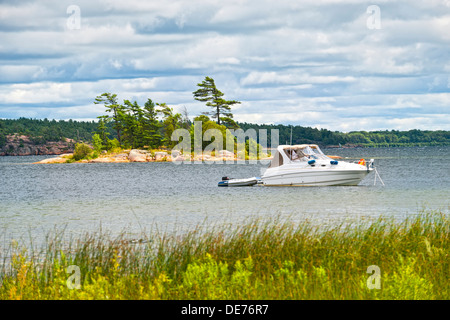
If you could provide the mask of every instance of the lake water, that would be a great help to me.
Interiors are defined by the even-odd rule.
[[[32,163],[49,157],[41,156],[19,157],[0,157],[0,231],[6,243],[10,238],[41,239],[54,229],[65,229],[65,233],[75,235],[100,229],[115,233],[126,232],[131,238],[156,227],[160,230],[185,230],[203,223],[239,223],[252,217],[270,218],[280,216],[295,220],[308,219],[320,224],[331,224],[349,220],[353,221],[382,215],[400,218],[426,210],[438,210],[448,214],[450,189],[450,147],[413,147],[415,148],[353,149],[324,149],[325,154],[338,155],[353,160],[374,158],[376,166],[385,186],[378,181],[374,186],[374,173],[369,174],[357,187],[276,187],[272,188],[260,186],[233,188],[219,188],[217,184],[223,176],[238,178],[261,176],[261,172],[268,164],[195,164],[151,163],[59,164],[44,165]]]

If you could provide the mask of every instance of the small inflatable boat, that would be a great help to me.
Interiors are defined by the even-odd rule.
[[[219,187],[230,187],[247,186],[251,186],[257,184],[260,180],[259,178],[255,177],[243,179],[236,179],[227,177],[223,177],[221,181],[218,184]]]

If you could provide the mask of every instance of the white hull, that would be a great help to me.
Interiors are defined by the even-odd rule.
[[[254,185],[258,183],[258,178],[254,177],[253,178],[243,179],[233,179],[221,181],[218,185],[222,187],[233,187],[250,186]]]
[[[286,146],[278,146],[277,150],[274,155],[270,166],[265,172],[261,179],[264,186],[337,186],[341,185],[346,186],[357,186],[372,170],[373,159],[367,166],[362,158],[358,164],[334,160],[323,154],[317,145],[298,145]]]
[[[364,179],[369,172],[365,169],[349,170],[330,169],[310,168],[303,168],[305,169],[289,170],[278,170],[272,174],[270,172],[265,174],[262,178],[264,186],[337,186],[341,185],[350,186],[356,186]]]

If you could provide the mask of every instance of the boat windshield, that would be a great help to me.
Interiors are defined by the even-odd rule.
[[[330,158],[323,154],[323,152],[316,146],[304,146],[306,147],[290,148],[285,149],[285,151],[287,155],[291,161],[308,161],[314,159],[327,160],[331,159]]]
[[[274,154],[271,162],[269,168],[277,167],[283,165],[283,157],[282,153],[284,153],[290,161],[296,162],[314,160],[320,159],[321,160],[332,160],[332,159],[323,154],[323,153],[317,145],[302,145],[300,146],[288,146],[281,149],[279,153],[278,149]]]

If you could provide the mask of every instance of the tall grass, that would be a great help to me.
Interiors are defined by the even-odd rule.
[[[196,229],[180,235],[156,232],[143,235],[144,241],[135,243],[127,240],[124,234],[114,238],[104,234],[89,234],[65,243],[59,233],[48,237],[45,247],[31,252],[16,243],[11,245],[2,260],[4,264],[0,268],[0,299],[368,299],[450,299],[450,281],[449,244],[450,226],[448,215],[438,212],[420,214],[400,222],[384,217],[365,224],[342,225],[331,227],[318,227],[306,221],[298,223],[278,218],[269,221],[256,219],[237,226],[216,226],[200,225]],[[69,265],[79,269],[80,288],[70,287],[74,274],[67,273]],[[379,274],[368,273],[368,266],[377,266]],[[379,288],[370,284],[380,282]]]

